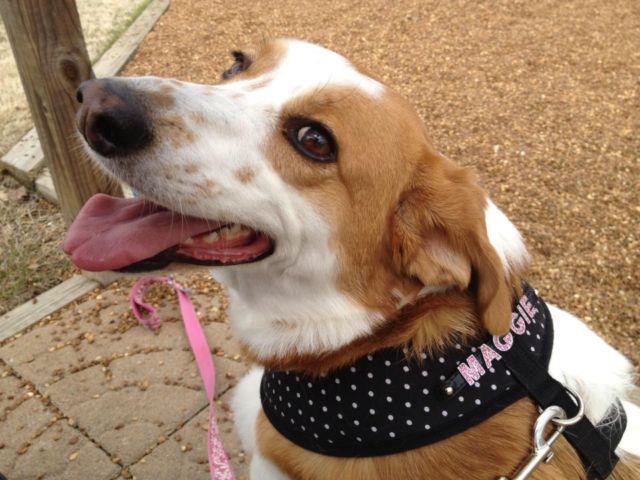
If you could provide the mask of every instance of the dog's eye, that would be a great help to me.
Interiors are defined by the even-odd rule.
[[[328,128],[316,122],[298,119],[291,119],[285,126],[285,134],[296,150],[305,156],[313,160],[320,162],[332,162],[336,161],[337,155],[337,146],[334,137]]]
[[[248,69],[251,63],[250,59],[247,55],[240,51],[233,51],[232,54],[234,58],[234,62],[230,68],[223,72],[222,76],[226,79],[231,77],[235,75]]]

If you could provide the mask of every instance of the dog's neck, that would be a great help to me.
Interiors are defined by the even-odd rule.
[[[331,349],[303,352],[292,349],[288,351],[279,350],[265,356],[264,351],[256,351],[252,342],[241,336],[240,341],[248,358],[271,369],[300,371],[313,376],[321,375],[333,370],[352,363],[359,358],[382,348],[393,347],[407,347],[409,352],[424,353],[430,356],[434,356],[458,342],[477,336],[481,329],[475,311],[475,305],[470,295],[465,292],[447,291],[425,295],[389,314],[383,320],[375,319],[375,323],[367,323],[361,335],[335,349]],[[332,322],[346,323],[350,318],[325,318],[321,323],[323,329],[329,329]],[[230,319],[233,326],[236,314],[242,314],[242,309],[230,312]],[[283,321],[276,326],[282,331],[287,329],[287,323]],[[288,327],[297,329],[300,322],[294,322]]]
[[[355,263],[346,283],[339,273],[345,267],[339,263],[340,256],[332,246],[331,233],[320,219],[316,219],[303,228],[296,228],[296,221],[291,221],[290,230],[311,233],[295,236],[296,241],[281,245],[274,255],[258,263],[213,270],[214,277],[228,289],[230,299],[229,320],[236,336],[244,346],[248,356],[258,363],[272,367],[305,370],[315,373],[340,366],[379,348],[404,344],[417,351],[432,353],[451,345],[456,339],[477,335],[482,329],[477,301],[469,291],[459,291],[460,285],[452,284],[450,288],[424,286],[422,279],[400,274],[396,268],[377,257]],[[519,272],[527,254],[518,232],[497,207],[489,202],[486,218],[491,241],[513,286],[519,284],[513,272]],[[386,250],[382,258],[390,256]]]

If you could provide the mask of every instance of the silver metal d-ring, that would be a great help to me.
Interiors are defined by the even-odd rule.
[[[584,416],[585,411],[584,404],[583,400],[577,393],[565,386],[566,390],[574,400],[578,406],[578,411],[574,417],[568,418],[552,418],[552,422],[557,425],[565,427],[573,425],[579,422]]]

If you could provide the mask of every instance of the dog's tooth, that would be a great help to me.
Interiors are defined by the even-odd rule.
[[[238,224],[235,224],[231,227],[230,232],[231,234],[235,236],[236,236],[243,231],[243,227],[242,226]]]
[[[194,241],[192,237],[190,237],[181,243],[185,244],[183,245],[190,245],[194,244]]]
[[[227,239],[231,236],[231,232],[228,226],[225,226],[219,230],[221,238],[226,239]]]
[[[220,237],[217,231],[216,231],[208,234],[204,239],[206,243],[214,243],[218,241]]]

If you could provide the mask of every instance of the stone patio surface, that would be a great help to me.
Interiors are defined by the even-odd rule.
[[[129,311],[127,298],[132,281],[121,280],[104,289],[97,290],[46,319],[28,331],[0,345],[0,471],[10,480],[58,479],[70,480],[151,479],[156,480],[209,479],[206,444],[208,402],[178,315],[177,302],[168,288],[155,286],[148,297],[159,309],[164,322],[159,332],[155,333],[136,323]],[[242,362],[238,345],[233,341],[224,313],[226,302],[220,286],[207,278],[193,276],[177,278],[194,290],[193,298],[212,350],[217,370],[216,388],[220,430],[238,478],[247,478],[245,457],[233,432],[231,414],[228,404],[232,388],[248,367]]]

